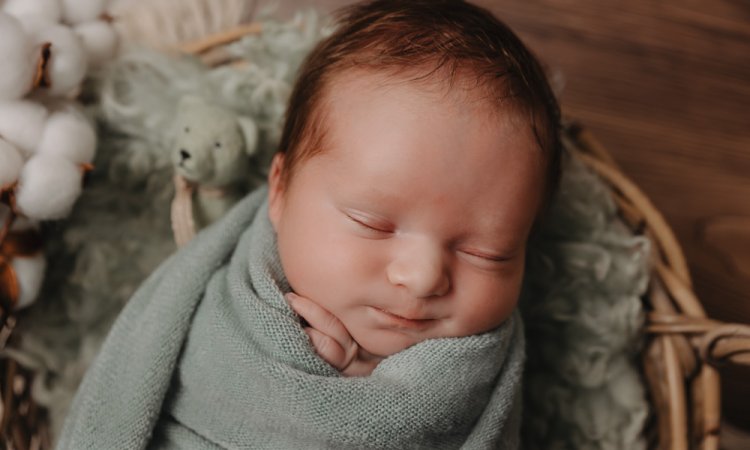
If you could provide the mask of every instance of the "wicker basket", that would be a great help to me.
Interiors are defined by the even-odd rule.
[[[720,400],[718,366],[729,363],[750,365],[750,326],[724,323],[708,318],[693,291],[687,264],[677,240],[662,216],[640,189],[623,174],[607,151],[581,125],[569,124],[564,129],[563,141],[567,150],[600,176],[610,187],[620,213],[634,234],[645,235],[657,250],[653,254],[651,282],[648,293],[643,299],[647,317],[646,330],[648,337],[642,356],[643,374],[647,384],[654,417],[647,426],[646,433],[650,448],[681,450],[694,449],[719,450]],[[0,448],[25,450],[51,448],[44,413],[33,404],[29,390],[31,375],[12,360],[0,360],[0,399],[2,403],[0,414]],[[200,41],[184,45],[180,51],[197,55],[207,64],[213,66],[233,63],[222,47],[248,34],[261,32],[259,24],[248,24]],[[0,304],[0,349],[11,339],[20,339],[12,332],[16,320],[6,304]],[[5,234],[0,229],[0,250]],[[0,252],[0,264],[5,260]]]
[[[643,371],[648,387],[655,420],[646,431],[652,448],[676,450],[694,448],[714,450],[719,448],[720,409],[720,388],[717,367],[727,363],[750,365],[750,326],[724,323],[707,318],[700,302],[694,294],[686,260],[674,235],[661,214],[635,184],[622,173],[606,150],[586,131],[579,126],[571,125],[565,130],[564,139],[566,147],[607,182],[618,205],[620,214],[635,234],[646,235],[656,250],[653,254],[652,271],[648,294],[642,299],[647,313],[646,330],[649,336],[642,355]]]

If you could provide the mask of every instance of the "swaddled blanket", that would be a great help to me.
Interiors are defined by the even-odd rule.
[[[227,448],[503,448],[517,448],[520,416],[520,380],[523,362],[523,333],[517,314],[492,332],[463,338],[447,338],[424,341],[382,361],[369,377],[344,378],[316,354],[299,322],[282,296],[289,290],[277,255],[274,232],[267,217],[266,190],[260,189],[243,200],[225,218],[199,235],[192,243],[169,259],[144,283],[124,309],[80,387],[59,442],[58,449]]]

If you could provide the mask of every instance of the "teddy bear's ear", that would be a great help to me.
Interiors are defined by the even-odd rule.
[[[237,118],[238,124],[243,135],[245,143],[245,149],[247,154],[251,156],[256,153],[258,141],[258,130],[256,124],[251,118],[243,116],[238,116]]]

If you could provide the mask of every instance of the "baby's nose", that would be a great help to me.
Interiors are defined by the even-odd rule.
[[[405,246],[387,267],[387,276],[389,281],[396,286],[402,286],[408,290],[411,295],[417,298],[422,298],[446,295],[450,289],[450,277],[446,265],[442,248],[426,240],[415,242],[411,245]]]

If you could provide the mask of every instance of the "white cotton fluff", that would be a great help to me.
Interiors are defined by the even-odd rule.
[[[35,15],[18,16],[17,18],[28,36],[32,37],[40,32],[44,29],[58,25],[58,23],[45,16]],[[40,50],[38,46],[36,46],[33,53],[34,60],[37,61],[40,57]],[[32,45],[34,42],[32,39]]]
[[[47,121],[36,151],[37,155],[49,155],[62,157],[77,164],[90,163],[93,159],[96,148],[96,133],[89,121],[80,113],[69,108],[51,113]]]
[[[6,13],[0,11],[0,60],[3,68],[0,74],[0,99],[19,99],[31,89],[35,68],[34,47],[29,37],[18,20]]]
[[[112,25],[106,21],[102,20],[82,23],[74,27],[76,34],[80,37],[89,60],[90,66],[98,66],[112,58],[116,52],[118,47],[118,36]]]
[[[14,309],[19,310],[31,305],[38,296],[43,280],[46,267],[46,260],[42,251],[38,254],[30,257],[14,257],[11,264],[16,275],[19,287],[19,297]]]
[[[81,193],[82,187],[82,171],[76,164],[64,158],[50,155],[36,155],[28,160],[21,173],[16,193],[17,206],[21,213],[35,220],[53,220],[62,218],[68,215],[75,201]]]
[[[50,21],[55,23],[60,21],[62,12],[59,0],[6,0],[2,7],[3,11],[16,17],[31,16],[40,16],[44,17]]]
[[[24,161],[19,151],[10,143],[0,137],[0,190],[7,188],[17,181],[24,163]]]
[[[105,12],[106,0],[61,0],[63,22],[64,21],[69,24],[77,24],[92,21],[98,19]]]
[[[49,93],[55,96],[64,96],[74,91],[82,81],[87,71],[87,56],[80,38],[70,28],[60,25],[55,25],[48,28],[44,28],[34,35],[35,43],[39,46],[47,42],[51,43],[51,56],[49,70],[51,86],[47,89]]]
[[[6,100],[0,102],[0,136],[17,147],[21,152],[24,159],[28,159],[34,152],[38,144],[46,122],[48,113],[46,109],[43,105],[27,100]]]

